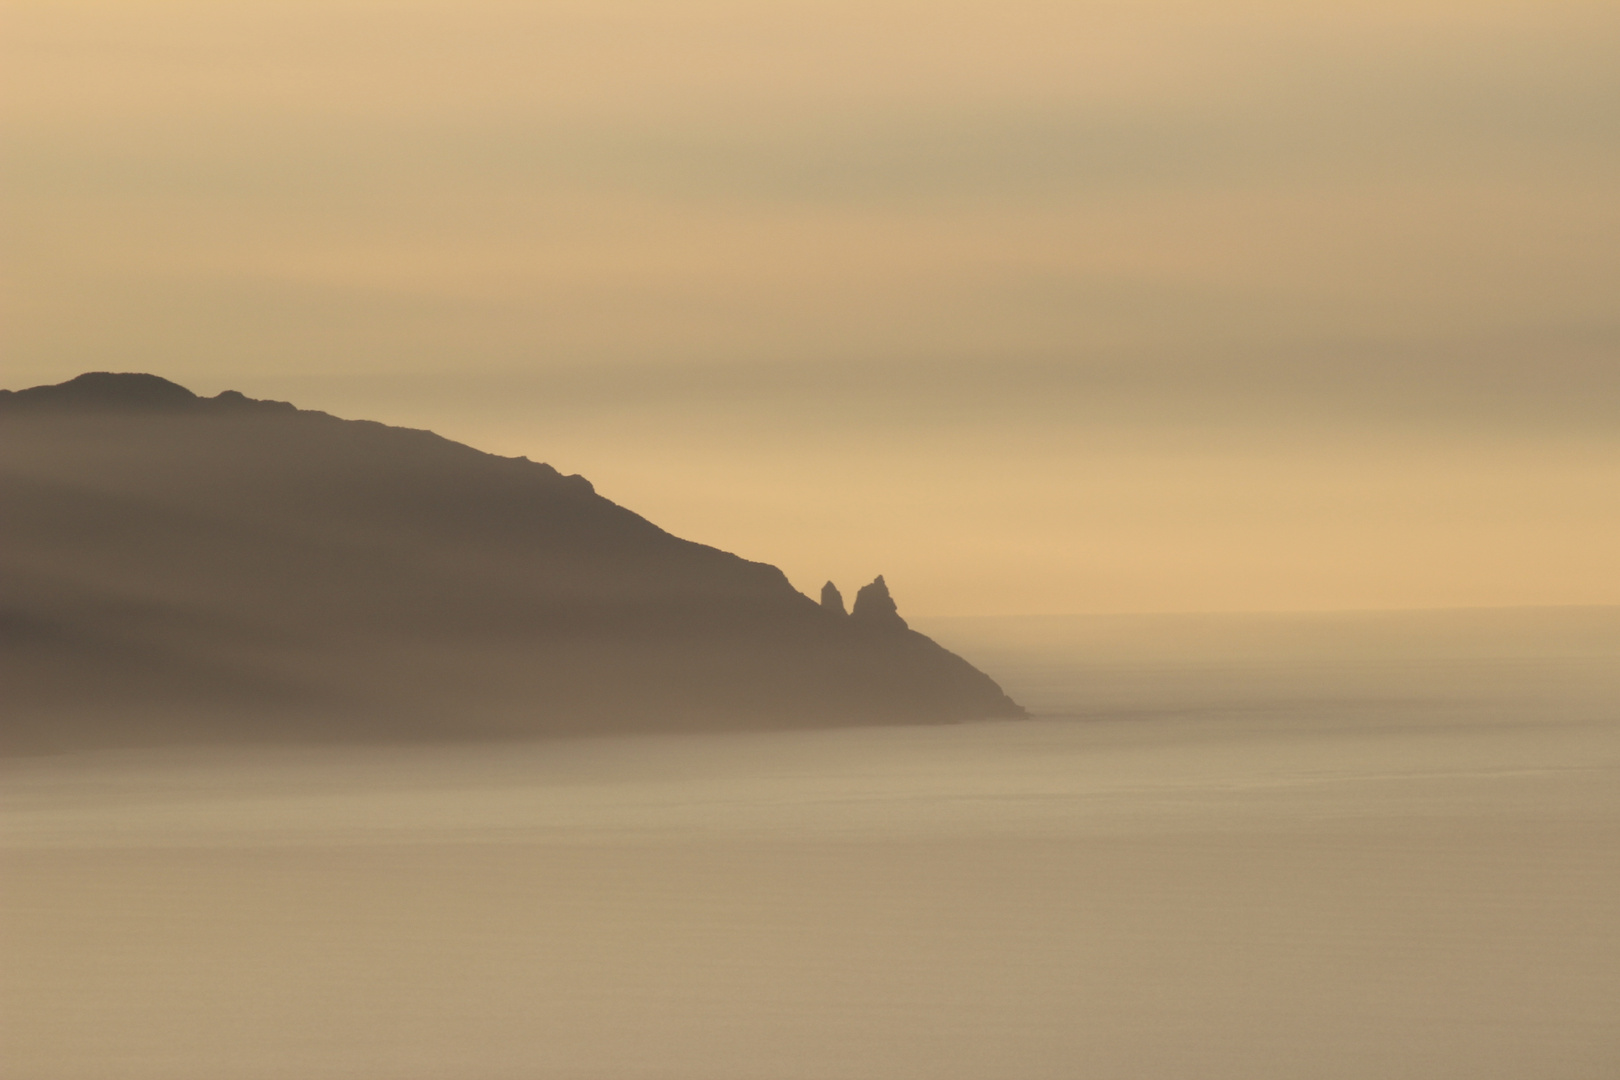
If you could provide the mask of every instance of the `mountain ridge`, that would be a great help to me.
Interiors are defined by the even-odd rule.
[[[544,463],[492,455],[428,432],[335,417],[229,391],[207,399],[156,375],[98,372],[49,387],[0,392],[0,569],[4,675],[12,703],[3,738],[19,745],[241,737],[355,737],[506,735],[959,720],[1024,714],[987,676],[904,624],[883,584],[846,615],[799,593],[778,568],[675,536]]]

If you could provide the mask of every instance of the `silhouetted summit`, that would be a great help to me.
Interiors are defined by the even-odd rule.
[[[862,590],[849,616],[835,588],[819,603],[797,592],[777,568],[675,537],[545,464],[490,455],[426,432],[342,419],[228,392],[206,399],[157,376],[93,373],[60,385],[0,394],[0,682],[6,690],[5,735],[11,744],[285,735],[337,738],[922,721],[1022,715],[987,676],[903,624],[881,578]]]
[[[8,411],[26,409],[103,409],[148,410],[181,409],[195,407],[201,399],[184,387],[155,375],[128,373],[90,372],[61,384],[36,387],[20,391],[0,390],[0,408]]]
[[[212,398],[200,397],[185,387],[156,375],[137,373],[90,372],[60,384],[40,386],[18,391],[0,390],[0,413],[14,416],[52,412],[107,413],[161,412],[195,414],[249,411],[296,412],[295,407],[286,402],[251,399],[236,391],[225,391]]]
[[[841,593],[833,582],[829,580],[824,585],[821,592],[821,605],[825,610],[841,615],[847,615],[844,599]]]
[[[901,630],[907,629],[907,623],[899,616],[897,606],[890,594],[885,580],[880,574],[874,581],[858,590],[851,614],[853,618],[867,624],[890,627]]]

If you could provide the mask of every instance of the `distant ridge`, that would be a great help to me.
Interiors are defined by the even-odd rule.
[[[20,391],[0,390],[0,408],[70,408],[167,409],[190,407],[201,399],[184,387],[155,375],[130,373],[89,372],[61,384],[38,386]]]
[[[88,372],[60,384],[38,386],[18,391],[0,389],[0,412],[26,413],[55,411],[102,412],[186,412],[260,410],[298,411],[288,402],[251,399],[236,391],[225,391],[212,398],[200,397],[184,386],[155,375],[138,373]]]
[[[155,374],[92,372],[58,385],[0,392],[0,670],[7,702],[0,737],[12,748],[211,739],[440,737],[963,720],[1024,714],[987,676],[904,624],[882,577],[861,589],[848,615],[834,586],[822,604],[795,591],[778,568],[674,537],[546,464],[490,455],[426,432],[334,417],[228,391],[207,399]]]

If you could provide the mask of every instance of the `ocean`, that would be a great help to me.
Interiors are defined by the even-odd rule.
[[[1457,612],[916,619],[914,625],[985,669],[1034,714],[1029,721],[481,744],[111,750],[0,761],[0,1061],[7,1080],[341,1078],[809,1080],[813,1078],[1612,1078],[1620,1065],[1620,608]]]

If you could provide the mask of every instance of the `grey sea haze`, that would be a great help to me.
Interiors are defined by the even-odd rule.
[[[473,744],[125,749],[5,760],[1,966],[5,1075],[18,1078],[505,1077],[1613,1077],[1620,1064],[1620,609],[1590,608],[1465,612],[915,619],[917,627],[984,668],[1035,715],[1024,721],[803,731],[602,737]]]

